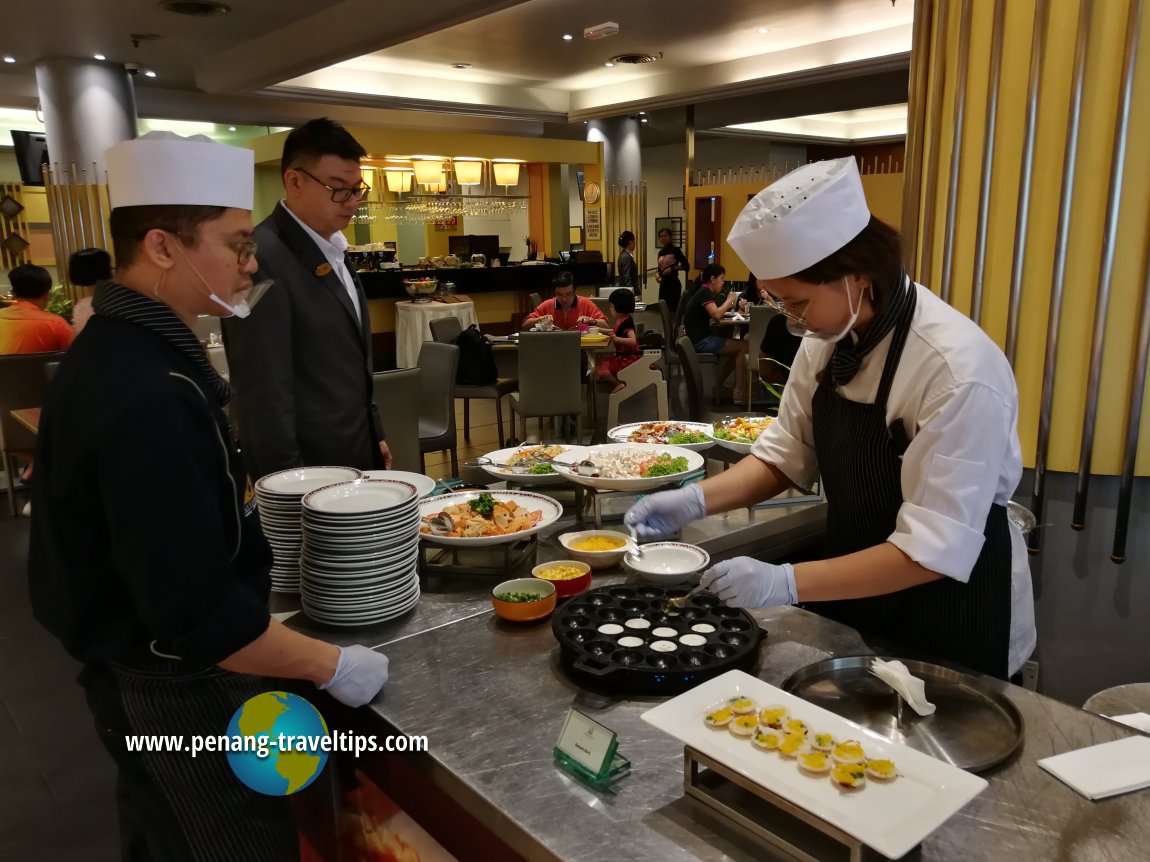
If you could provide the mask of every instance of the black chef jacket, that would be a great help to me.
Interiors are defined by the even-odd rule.
[[[29,573],[34,616],[63,643],[68,652],[82,663],[117,662],[133,667],[152,658],[150,647],[200,666],[216,664],[260,636],[268,627],[271,553],[261,533],[252,488],[208,383],[194,365],[162,336],[128,321],[96,314],[64,357],[44,402],[35,459]]]

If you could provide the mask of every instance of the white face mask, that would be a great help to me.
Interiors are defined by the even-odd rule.
[[[243,319],[248,317],[254,307],[275,281],[269,279],[265,280],[253,286],[241,295],[239,301],[229,304],[215,294],[208,283],[198,271],[181,247],[177,243],[176,247],[197,276],[206,289],[208,298],[227,311],[229,315]]]
[[[840,341],[852,330],[861,312],[862,302],[861,291],[858,307],[856,308],[853,301],[848,280],[844,276],[842,283],[848,298],[848,305],[851,313],[849,319],[841,330],[836,333],[832,332],[814,332],[792,319],[788,318],[787,323],[787,328],[790,333],[797,336],[816,339],[825,342],[831,343]]]

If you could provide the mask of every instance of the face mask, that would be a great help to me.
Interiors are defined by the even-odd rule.
[[[787,328],[790,333],[797,336],[811,338],[830,343],[837,342],[843,338],[852,330],[860,314],[862,305],[860,296],[858,307],[855,307],[847,278],[843,277],[842,283],[848,297],[848,305],[851,313],[849,319],[841,330],[836,333],[830,332],[813,332],[798,322],[788,318],[787,323]]]
[[[275,281],[268,279],[254,285],[243,294],[241,299],[237,302],[230,304],[217,296],[177,242],[176,247],[207,290],[208,298],[227,311],[229,315],[243,319],[248,317],[254,307]]]

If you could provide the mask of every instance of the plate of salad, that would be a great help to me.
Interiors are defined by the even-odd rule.
[[[760,434],[775,420],[771,416],[735,416],[716,421],[710,429],[710,436],[718,445],[729,450],[743,454],[749,454],[754,443]]]
[[[712,429],[709,423],[660,420],[616,426],[608,431],[608,438],[618,443],[641,443],[665,445],[672,445],[695,451],[703,451],[713,446],[715,441],[709,436]]]
[[[566,454],[557,459],[554,466],[573,482],[602,490],[641,491],[677,483],[704,467],[704,457],[697,452],[682,447],[635,443],[585,446],[580,461]]]

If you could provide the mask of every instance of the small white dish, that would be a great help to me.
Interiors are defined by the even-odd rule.
[[[692,575],[705,569],[710,563],[709,554],[698,546],[675,542],[657,542],[643,545],[643,556],[637,556],[633,553],[627,553],[624,560],[627,566],[646,580],[661,584],[677,584],[689,579]]]

